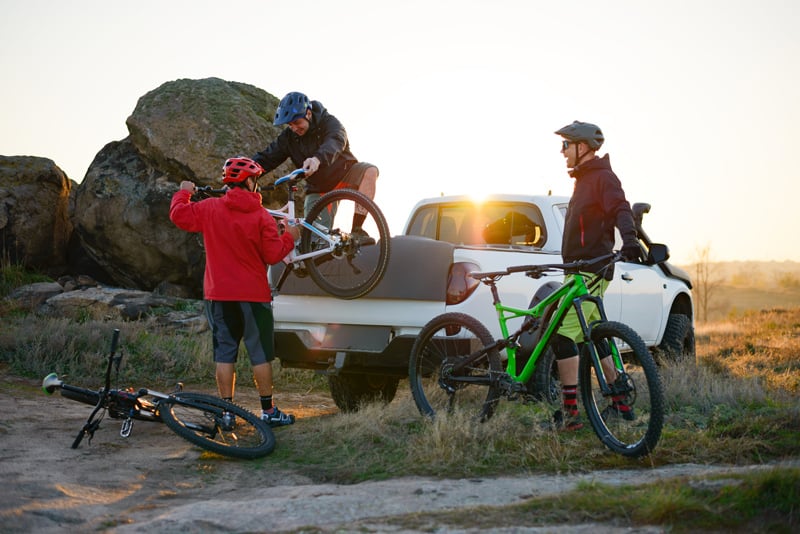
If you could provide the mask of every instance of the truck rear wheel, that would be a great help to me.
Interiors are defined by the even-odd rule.
[[[395,396],[399,382],[399,378],[391,376],[361,373],[341,373],[337,375],[329,375],[328,380],[331,395],[335,403],[340,410],[347,413],[356,412],[362,404],[381,401],[385,404],[390,403]]]

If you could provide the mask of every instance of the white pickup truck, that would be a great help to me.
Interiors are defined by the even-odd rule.
[[[362,401],[380,398],[388,402],[394,397],[400,380],[407,377],[409,351],[419,331],[431,318],[445,312],[463,312],[479,319],[496,338],[501,334],[487,286],[470,284],[466,275],[471,271],[499,271],[510,266],[561,262],[560,248],[568,197],[548,196],[494,195],[478,201],[465,196],[438,197],[419,201],[410,215],[402,235],[393,237],[388,269],[381,283],[367,296],[353,300],[338,299],[324,294],[308,279],[289,275],[274,302],[276,352],[283,366],[310,369],[327,374],[333,399],[342,411],[354,411]],[[643,252],[651,259],[641,263],[619,263],[603,300],[609,319],[623,322],[636,330],[658,358],[694,359],[693,305],[689,275],[666,262],[654,263],[649,252],[653,244],[641,226],[642,217],[651,208],[646,203],[633,206]],[[503,277],[497,285],[504,304],[524,308],[559,286],[561,278],[532,279],[519,273]],[[281,265],[271,269],[270,279],[277,280]]]

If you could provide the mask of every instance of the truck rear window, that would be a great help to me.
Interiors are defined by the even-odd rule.
[[[502,245],[540,247],[545,243],[547,238],[541,213],[536,206],[528,204],[491,202],[482,203],[462,202],[464,203],[430,205],[420,208],[409,225],[408,234],[426,237],[459,245]]]

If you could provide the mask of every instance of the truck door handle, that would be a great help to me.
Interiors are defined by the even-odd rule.
[[[632,281],[633,279],[633,278],[630,274],[626,272],[621,275],[621,278],[626,281]]]

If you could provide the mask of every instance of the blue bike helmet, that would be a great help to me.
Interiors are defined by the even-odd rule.
[[[277,109],[273,123],[276,126],[287,124],[297,119],[305,116],[307,110],[311,108],[311,104],[308,98],[305,94],[298,92],[290,92],[282,98]]]

